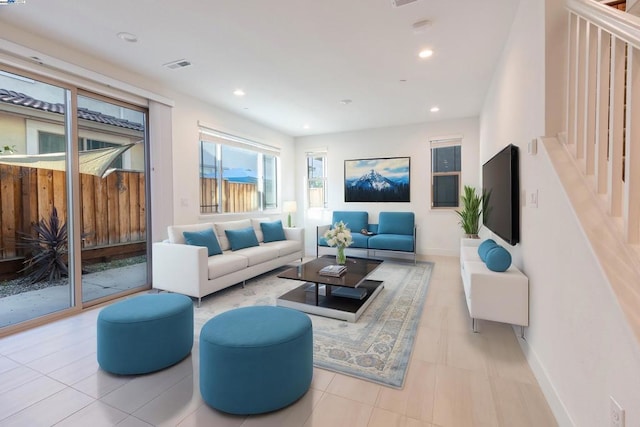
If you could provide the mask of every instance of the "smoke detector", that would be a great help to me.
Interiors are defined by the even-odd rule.
[[[175,69],[184,68],[192,65],[191,62],[185,59],[180,59],[182,60],[179,60],[163,64],[163,68],[164,67],[171,69]]]
[[[392,0],[392,5],[396,7],[400,7],[405,5],[411,3],[418,1],[419,0]]]

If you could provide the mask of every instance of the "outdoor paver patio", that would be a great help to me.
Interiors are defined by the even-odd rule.
[[[0,327],[4,327],[69,308],[70,294],[70,289],[68,285],[54,286],[0,298]],[[87,274],[82,277],[83,283],[82,288],[83,300],[89,301],[126,290],[138,287],[146,282],[146,262]]]

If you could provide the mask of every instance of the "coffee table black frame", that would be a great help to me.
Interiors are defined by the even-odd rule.
[[[369,280],[365,278],[374,271],[382,264],[382,260],[348,257],[346,263],[347,271],[339,277],[324,276],[319,274],[319,270],[325,266],[335,264],[335,256],[326,255],[312,260],[285,271],[277,276],[283,278],[304,281],[305,283],[279,297],[276,301],[276,305],[291,308],[308,313],[354,322],[357,320],[384,287],[383,282],[375,280]],[[364,298],[337,296],[335,288],[346,288],[357,289],[366,291]],[[320,292],[323,286],[326,292]]]

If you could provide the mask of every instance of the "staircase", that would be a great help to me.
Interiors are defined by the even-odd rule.
[[[640,342],[640,18],[604,4],[591,0],[567,0],[569,33],[568,48],[567,133],[559,137],[562,144],[549,140],[544,141],[576,212],[635,335]]]

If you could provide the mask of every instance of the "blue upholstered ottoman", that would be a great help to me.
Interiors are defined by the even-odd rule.
[[[112,373],[124,375],[149,373],[168,367],[184,359],[191,351],[193,345],[194,329],[193,303],[189,297],[178,294],[155,294],[139,296],[116,303],[101,310],[97,320],[97,357],[100,367],[104,370]]]
[[[270,412],[284,407],[296,401],[309,389],[313,374],[313,341],[311,320],[303,313],[286,308],[270,306],[254,306],[230,310],[211,319],[203,326],[200,336],[200,391],[205,402],[214,408],[227,413],[244,415]]]

